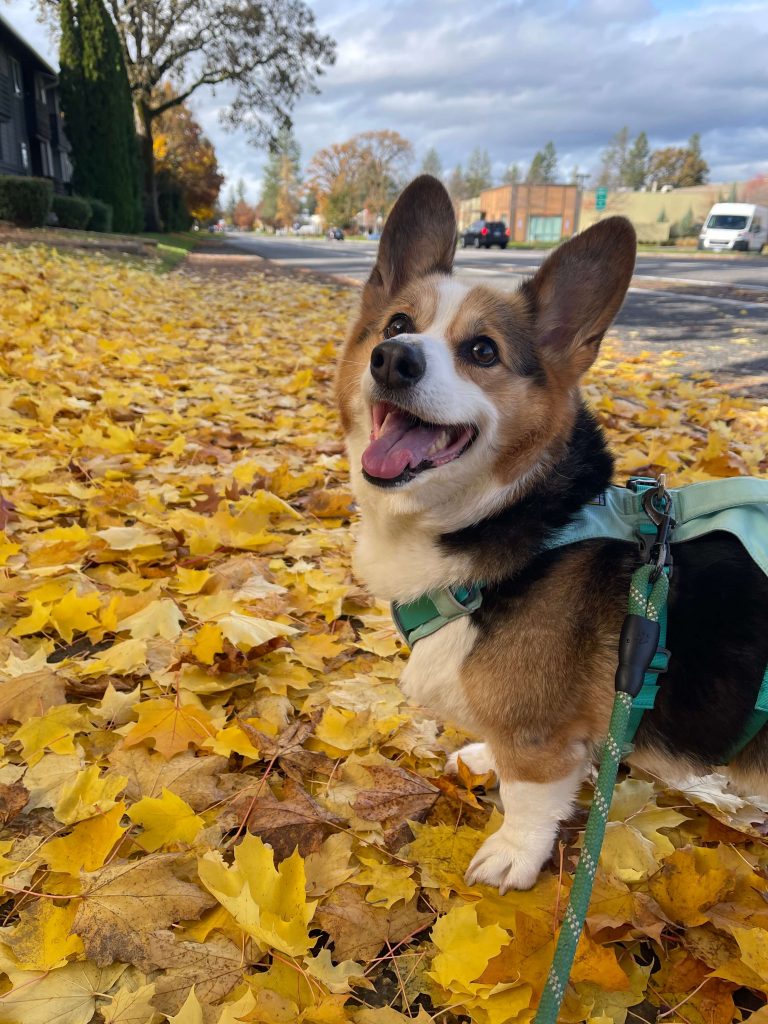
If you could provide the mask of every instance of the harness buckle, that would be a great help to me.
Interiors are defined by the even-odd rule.
[[[641,499],[644,511],[655,528],[655,534],[640,532],[640,555],[646,563],[655,562],[655,567],[651,576],[651,583],[656,581],[666,567],[671,575],[673,570],[673,561],[670,542],[670,535],[676,524],[672,514],[672,497],[666,489],[666,475],[662,474],[653,482],[655,486],[646,486]]]

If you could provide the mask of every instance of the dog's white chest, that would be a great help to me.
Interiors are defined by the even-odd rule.
[[[414,702],[429,708],[440,718],[446,720],[467,731],[477,731],[478,727],[461,683],[461,666],[471,651],[477,636],[476,628],[466,616],[451,622],[432,635],[416,642],[400,681],[403,692]]]

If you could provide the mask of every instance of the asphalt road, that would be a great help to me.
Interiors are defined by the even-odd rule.
[[[615,325],[615,331],[630,352],[673,350],[680,352],[681,371],[709,371],[738,390],[768,396],[768,256],[737,254],[733,256],[639,253],[631,289]],[[286,268],[302,269],[353,281],[364,281],[375,262],[377,243],[339,242],[281,236],[274,238],[242,233],[226,235],[227,248],[260,256]],[[468,283],[512,289],[536,270],[548,253],[538,250],[457,250],[455,274]]]

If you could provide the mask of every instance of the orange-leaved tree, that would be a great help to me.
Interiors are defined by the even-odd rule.
[[[317,152],[312,159],[307,170],[307,183],[317,196],[319,209],[327,221],[344,225],[349,224],[361,210],[366,209],[375,215],[386,214],[406,181],[413,154],[412,144],[393,130],[363,132],[342,143],[336,143]]]
[[[158,120],[153,142],[155,162],[160,183],[160,193],[178,190],[185,210],[189,217],[198,220],[204,220],[212,218],[224,178],[220,172],[214,148],[186,104],[168,107]],[[173,95],[173,88],[165,82],[161,87],[161,102],[163,96],[169,97]]]

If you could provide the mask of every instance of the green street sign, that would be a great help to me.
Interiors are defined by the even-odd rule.
[[[595,208],[599,211],[605,210],[606,206],[608,190],[606,187],[601,187],[596,189],[596,195]]]

